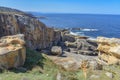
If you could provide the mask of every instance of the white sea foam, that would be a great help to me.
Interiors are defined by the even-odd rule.
[[[81,29],[81,31],[98,31],[98,29]]]
[[[81,36],[85,36],[84,32],[72,32],[71,30],[70,34],[78,36],[78,35]]]
[[[90,40],[95,40],[97,39],[87,35],[85,35],[85,32],[91,32],[98,31],[98,29],[91,29],[87,28],[84,28],[80,29],[80,30],[75,32],[71,30],[70,33],[70,34],[80,36],[85,36],[89,37]]]
[[[83,32],[74,32],[78,34],[83,34]]]
[[[76,33],[71,31],[70,34],[73,35],[80,35]]]
[[[96,41],[96,38],[92,37],[90,37],[87,39],[94,41]]]

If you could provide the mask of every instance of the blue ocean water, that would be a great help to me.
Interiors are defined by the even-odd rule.
[[[46,17],[42,19],[41,17],[40,21],[41,21],[46,24],[46,25],[50,27],[65,28],[82,28],[82,30],[76,31],[72,31],[73,34],[83,35],[85,36],[89,36],[95,38],[98,36],[111,37],[113,37],[120,38],[120,15],[106,15],[90,14],[34,14],[34,15],[38,16],[42,16]]]

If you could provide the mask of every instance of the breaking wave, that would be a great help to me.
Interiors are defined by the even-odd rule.
[[[98,29],[89,29],[85,28],[87,29],[81,29],[81,31],[98,31]]]
[[[97,29],[92,29],[86,28],[82,28],[78,30],[73,31],[75,30],[70,30],[70,34],[75,35],[83,36],[87,36],[87,35],[89,33],[100,31]],[[88,36],[88,37],[91,37],[89,38],[93,39],[92,36]],[[87,33],[87,34],[86,34],[86,33]]]

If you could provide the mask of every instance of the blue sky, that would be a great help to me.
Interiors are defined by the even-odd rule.
[[[0,6],[4,6],[18,9],[25,11],[33,11],[47,13],[86,13],[101,14],[120,14],[120,0],[0,0]]]

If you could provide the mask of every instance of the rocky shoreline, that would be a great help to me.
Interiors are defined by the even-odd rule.
[[[63,29],[64,30],[49,28],[44,24],[35,18],[25,15],[25,13],[23,14],[13,13],[15,14],[4,13],[0,13],[0,38],[1,36],[0,43],[0,69],[4,69],[17,68],[23,66],[25,62],[26,58],[26,48],[30,48],[32,50],[39,52],[40,54],[44,54],[55,64],[59,66],[66,71],[74,71],[83,70],[87,76],[87,70],[98,70],[103,71],[103,67],[105,66],[112,65],[118,65],[119,67],[120,61],[120,39],[115,38],[111,38],[99,37],[95,40],[90,40],[88,37],[84,36],[79,36],[70,34],[69,30]],[[77,29],[78,31],[78,28],[74,28],[75,30]]]

